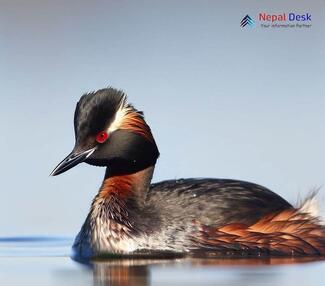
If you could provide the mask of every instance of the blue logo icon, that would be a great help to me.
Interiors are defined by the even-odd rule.
[[[248,15],[246,15],[241,21],[240,26],[243,27],[247,26],[252,27],[255,25],[255,20],[254,22],[253,18]]]

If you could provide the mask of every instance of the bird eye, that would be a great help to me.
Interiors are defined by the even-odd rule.
[[[109,137],[107,132],[103,131],[99,132],[96,136],[96,141],[99,143],[104,143],[108,138]]]

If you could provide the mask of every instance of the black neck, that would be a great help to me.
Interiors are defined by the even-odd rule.
[[[105,175],[105,179],[109,177],[118,176],[132,175],[151,168],[154,169],[154,168],[156,161],[155,159],[154,162],[148,162],[132,161],[128,161],[121,159],[117,158],[110,161],[109,164],[106,169]]]

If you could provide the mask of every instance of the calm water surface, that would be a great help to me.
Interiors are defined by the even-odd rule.
[[[84,264],[73,261],[70,257],[70,249],[73,239],[64,237],[0,237],[0,285],[120,285],[241,285],[325,285],[325,260],[309,258],[301,259],[285,259],[281,258],[265,259],[196,259],[190,258],[168,259],[105,259],[94,261],[90,264]]]

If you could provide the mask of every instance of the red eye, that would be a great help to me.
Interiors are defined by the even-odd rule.
[[[108,138],[109,137],[107,132],[103,131],[99,132],[96,136],[96,141],[99,143],[104,143]]]

